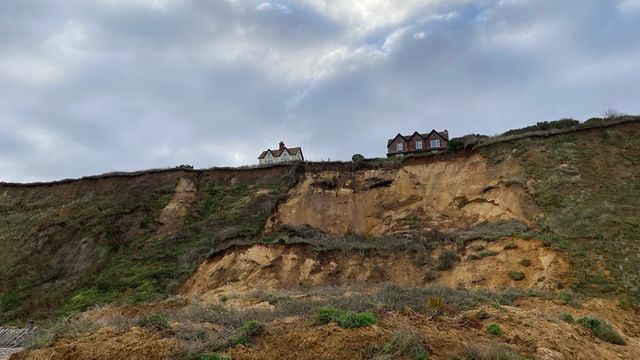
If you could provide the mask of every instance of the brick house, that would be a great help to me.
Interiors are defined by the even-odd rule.
[[[284,142],[280,141],[278,150],[273,150],[269,149],[262,152],[258,159],[260,165],[265,165],[284,162],[297,161],[304,161],[303,153],[300,147],[287,148]]]
[[[387,157],[402,156],[412,154],[432,151],[446,149],[448,144],[449,139],[448,130],[446,130],[439,132],[433,129],[431,132],[421,134],[416,131],[411,135],[402,135],[398,133],[395,138],[388,140],[387,147]]]

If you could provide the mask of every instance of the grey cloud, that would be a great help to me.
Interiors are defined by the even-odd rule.
[[[282,1],[261,8],[261,1],[178,1],[160,10],[135,2],[37,1],[15,1],[0,2],[0,125],[6,128],[0,136],[0,180],[22,181],[67,178],[115,170],[132,170],[189,163],[199,166],[252,164],[260,151],[284,139],[289,145],[302,146],[308,159],[347,159],[356,152],[371,156],[384,156],[386,139],[400,132],[448,128],[454,136],[471,132],[496,133],[538,121],[570,116],[587,119],[610,107],[631,113],[640,113],[640,65],[636,60],[640,52],[640,12],[626,11],[614,1],[426,1],[404,17],[382,25],[366,24],[367,32],[355,31],[348,22],[300,2]],[[38,135],[49,144],[37,144]]]

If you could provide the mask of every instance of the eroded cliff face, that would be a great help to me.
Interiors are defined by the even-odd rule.
[[[569,264],[565,256],[544,245],[539,241],[505,238],[492,242],[478,240],[467,244],[459,252],[460,258],[449,270],[437,271],[438,256],[443,252],[452,250],[452,245],[442,246],[428,252],[387,251],[354,252],[334,251],[318,252],[305,245],[257,245],[231,250],[205,261],[183,286],[179,293],[189,296],[198,296],[217,303],[219,294],[245,295],[257,289],[268,291],[298,288],[302,286],[314,287],[350,285],[364,287],[373,287],[383,284],[391,284],[407,288],[419,288],[437,284],[455,288],[497,290],[507,287],[553,290],[566,285]],[[523,278],[516,280],[509,277],[509,271],[522,272]],[[526,259],[527,263],[521,264]]]
[[[441,160],[419,165],[406,165],[400,168],[358,171],[333,171],[307,172],[297,187],[291,190],[287,199],[267,222],[266,231],[275,231],[284,225],[309,225],[331,234],[342,235],[351,232],[373,236],[394,235],[413,229],[451,232],[486,221],[492,222],[516,219],[528,223],[533,213],[523,210],[522,202],[529,199],[525,184],[504,181],[515,169],[502,168],[489,170],[486,160],[479,153],[468,157]]]

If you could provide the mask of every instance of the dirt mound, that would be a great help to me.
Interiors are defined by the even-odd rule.
[[[442,247],[431,252],[385,251],[358,252],[332,251],[317,252],[304,245],[259,245],[231,250],[205,261],[184,285],[179,293],[186,295],[200,295],[214,302],[220,292],[245,293],[256,289],[273,290],[309,286],[353,284],[372,285],[390,283],[403,287],[421,287],[436,284],[473,289],[498,289],[506,287],[515,287],[545,289],[554,289],[563,285],[569,265],[562,255],[545,246],[540,241],[506,238],[490,243],[481,241],[471,242],[461,253],[465,255],[450,270],[437,271],[439,256],[450,247]],[[525,278],[517,281],[508,276],[510,271],[522,273]],[[528,260],[527,267],[521,264],[523,260]]]
[[[288,200],[279,206],[278,211],[268,220],[267,229],[274,230],[283,225],[310,225],[328,233],[342,235],[348,232],[355,232],[374,236],[399,233],[412,229],[437,229],[443,231],[453,231],[483,222],[516,219],[528,222],[529,218],[523,209],[521,202],[528,198],[524,185],[516,182],[505,182],[489,173],[485,159],[479,154],[468,157],[443,160],[420,165],[406,165],[398,169],[355,171],[323,171],[306,173],[299,185],[290,191]],[[509,175],[509,169],[501,169],[501,175]]]
[[[179,355],[177,339],[165,337],[159,333],[155,333],[139,328],[133,328],[127,332],[120,332],[107,328],[103,328],[88,336],[74,339],[62,339],[56,342],[52,347],[19,353],[11,356],[10,360],[24,360],[28,359],[39,360],[43,359],[58,360],[76,359],[81,360],[147,360],[173,360]]]

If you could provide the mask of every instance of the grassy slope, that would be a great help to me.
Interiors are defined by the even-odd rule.
[[[52,314],[65,314],[84,309],[90,305],[118,300],[131,303],[161,298],[172,292],[194,269],[206,255],[231,239],[253,238],[258,233],[272,208],[291,183],[289,168],[280,168],[264,171],[187,173],[173,172],[129,178],[118,178],[84,181],[49,187],[25,188],[0,188],[0,322],[48,317]],[[198,187],[198,202],[186,219],[183,229],[173,236],[158,234],[158,217],[173,195],[179,179],[184,176],[191,179]],[[270,191],[257,196],[257,192],[262,189]]]
[[[640,298],[640,123],[635,123],[575,133],[562,134],[547,138],[531,138],[482,149],[483,154],[495,164],[505,161],[511,161],[521,165],[524,179],[534,179],[528,183],[536,203],[546,215],[536,220],[541,232],[539,236],[571,254],[575,278],[572,288],[578,292],[593,295],[621,292],[631,295],[637,302]]]
[[[294,181],[288,166],[247,171],[166,172],[137,176],[85,180],[52,186],[24,187],[0,186],[0,322],[42,318],[74,312],[95,304],[116,301],[133,303],[161,298],[171,293],[193,270],[207,254],[225,247],[232,241],[253,242],[273,207]],[[537,220],[540,232],[536,235],[571,253],[575,268],[575,291],[592,294],[622,291],[638,298],[640,285],[639,272],[640,190],[640,123],[537,138],[525,138],[483,147],[479,150],[496,166],[510,160],[522,168],[521,178],[527,179],[535,200],[546,216]],[[158,234],[158,218],[162,209],[170,200],[180,177],[188,177],[197,186],[198,200],[181,229],[173,236]]]

